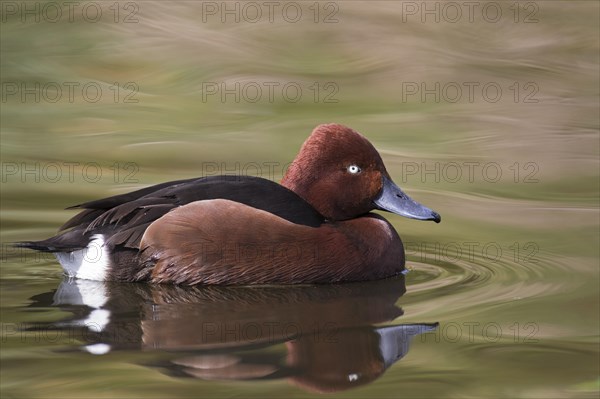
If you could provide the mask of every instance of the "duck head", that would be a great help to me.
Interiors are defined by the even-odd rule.
[[[441,218],[439,214],[413,200],[400,189],[391,179],[379,154],[372,144],[361,134],[345,126],[337,124],[324,124],[316,127],[301,148],[300,152],[288,169],[282,181],[282,185],[295,192],[310,204],[328,220],[337,221],[351,219],[375,210],[385,210],[405,217],[422,220],[432,220],[439,224]]]

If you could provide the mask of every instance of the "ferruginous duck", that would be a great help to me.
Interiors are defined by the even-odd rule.
[[[42,241],[21,242],[18,246],[54,253],[67,275],[82,279],[185,284],[219,284],[224,285],[330,283],[380,279],[396,275],[404,271],[405,257],[402,241],[388,220],[370,211],[383,210],[414,219],[440,221],[439,214],[411,199],[392,181],[378,152],[363,135],[338,123],[317,126],[303,145],[280,184],[262,178],[246,176],[212,176],[163,183],[129,193],[72,206],[83,210],[63,225],[56,236]]]

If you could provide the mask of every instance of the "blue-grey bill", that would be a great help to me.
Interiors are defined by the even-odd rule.
[[[407,195],[391,180],[387,177],[384,176],[382,190],[374,202],[378,209],[390,212],[409,218],[421,220],[432,220],[438,223],[441,221],[441,216],[436,212],[415,201]]]

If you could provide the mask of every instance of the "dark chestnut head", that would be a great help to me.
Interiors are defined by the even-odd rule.
[[[337,124],[324,124],[316,127],[303,145],[299,153],[283,178],[282,184],[302,197],[326,218],[334,221],[354,218],[376,209],[385,210],[408,217],[439,222],[440,215],[412,200],[397,186],[392,181],[378,152],[366,138],[357,132],[345,126]]]

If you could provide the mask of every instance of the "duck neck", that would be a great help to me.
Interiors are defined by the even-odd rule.
[[[327,206],[327,203],[321,199],[327,193],[317,187],[318,178],[303,168],[299,167],[297,163],[292,163],[288,169],[281,182],[282,185],[295,193],[311,205],[323,216],[327,219],[335,219],[334,210],[331,205]]]

